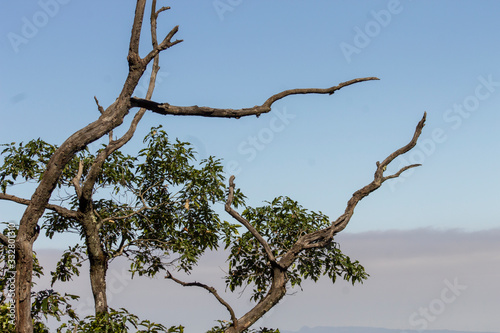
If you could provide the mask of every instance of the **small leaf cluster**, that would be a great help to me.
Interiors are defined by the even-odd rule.
[[[329,218],[322,213],[310,212],[288,197],[278,197],[264,206],[255,208],[248,207],[241,215],[250,222],[268,243],[277,261],[290,250],[300,237],[309,233],[326,228],[330,225]],[[228,243],[230,247],[229,264],[229,273],[226,278],[226,284],[231,291],[244,285],[253,284],[252,299],[257,301],[263,298],[269,287],[272,280],[272,267],[261,245],[250,232],[245,232],[240,236],[236,236]],[[304,278],[316,281],[322,276],[327,275],[334,283],[338,275],[353,283],[361,282],[369,276],[358,261],[353,261],[341,252],[337,243],[332,241],[324,247],[305,250],[301,251],[294,263],[288,268],[287,275],[292,286],[300,286]]]
[[[46,167],[47,162],[55,151],[57,147],[47,143],[40,139],[30,141],[26,144],[21,143],[17,145],[15,142],[8,144],[1,144],[5,147],[0,154],[4,156],[4,160],[2,166],[0,166],[0,189],[4,194],[8,186],[14,185],[19,177],[25,181],[34,180],[39,181]]]

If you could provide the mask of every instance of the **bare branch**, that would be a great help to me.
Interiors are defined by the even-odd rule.
[[[97,106],[100,113],[103,114],[105,110],[104,109],[99,103],[99,102],[96,96],[94,96],[94,100],[95,100]]]
[[[71,218],[76,219],[78,218],[78,213],[76,212],[60,206],[52,204],[46,204],[45,208],[54,211],[63,216],[67,218]],[[0,193],[0,200],[7,200],[11,201],[28,206],[30,205],[31,201],[32,200],[17,197],[17,196],[7,194],[3,193]]]
[[[183,40],[176,40],[172,42],[171,40],[176,33],[178,32],[179,26],[175,26],[167,35],[164,39],[163,41],[150,51],[148,55],[145,56],[143,60],[147,63],[148,63],[156,56],[162,51],[175,45],[179,43],[183,42]]]
[[[389,155],[383,162],[378,165],[377,172],[381,172],[383,173],[388,165],[390,163],[397,157],[404,154],[412,149],[416,145],[418,138],[421,134],[422,130],[425,125],[426,117],[426,112],[424,112],[424,114],[422,118],[417,125],[413,136],[411,140],[408,144]]]
[[[138,60],[140,59],[139,54],[139,48],[141,33],[144,14],[145,10],[146,0],[137,0],[134,19],[129,47],[129,51],[128,58],[130,64],[134,64]]]
[[[198,282],[193,282],[187,283],[177,279],[173,277],[169,271],[167,271],[167,275],[165,277],[166,279],[170,279],[179,284],[186,287],[193,286],[200,287],[206,290],[214,296],[222,305],[226,307],[226,308],[230,314],[233,325],[236,329],[238,326],[238,321],[234,312],[234,311],[229,304],[220,297],[215,288],[209,286]]]
[[[249,221],[244,218],[237,212],[231,207],[234,196],[234,190],[235,186],[234,181],[235,176],[233,174],[229,180],[229,192],[227,201],[225,205],[225,209],[230,215],[247,228],[247,229],[259,242],[263,247],[265,251],[267,256],[271,263],[277,264],[276,259],[268,243],[260,234],[250,223]]]
[[[290,95],[305,94],[328,94],[330,95],[344,87],[361,82],[375,80],[379,79],[375,77],[368,77],[355,79],[341,83],[339,85],[324,89],[318,88],[308,88],[287,90],[274,95],[269,98],[261,105],[257,105],[251,108],[231,109],[214,108],[203,106],[174,106],[167,103],[158,103],[147,99],[143,99],[135,97],[131,98],[132,107],[138,107],[145,108],[155,113],[166,115],[201,116],[209,117],[238,118],[253,115],[259,116],[261,114],[270,112],[272,104],[281,99]]]
[[[389,163],[399,156],[409,151],[415,146],[425,124],[426,112],[418,124],[412,138],[408,144],[389,155],[382,163],[376,162],[377,168],[375,172],[373,181],[362,188],[356,191],[348,202],[344,213],[334,221],[329,227],[301,236],[288,252],[280,259],[279,264],[285,268],[290,266],[295,260],[301,251],[307,249],[324,247],[332,241],[334,236],[345,228],[349,222],[354,212],[356,205],[365,197],[380,187],[386,180],[398,177],[406,170],[419,166],[419,164],[410,165],[402,168],[396,173],[392,175],[383,177],[383,174]]]
[[[79,162],[79,166],[77,174],[72,180],[72,182],[75,188],[75,191],[79,199],[81,197],[82,191],[80,184],[83,173],[83,170],[84,164],[82,159],[80,159]]]
[[[156,17],[158,17],[159,14],[164,11],[169,10],[172,8],[168,6],[167,7],[163,7],[159,9],[156,13]]]

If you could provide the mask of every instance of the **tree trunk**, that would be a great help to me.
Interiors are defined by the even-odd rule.
[[[107,306],[106,285],[106,275],[108,267],[108,257],[103,248],[99,233],[99,226],[93,213],[91,212],[85,214],[83,225],[88,253],[90,266],[90,280],[95,306],[95,314],[97,315],[107,312],[108,304]]]
[[[16,278],[15,282],[16,294],[15,304],[16,310],[16,333],[29,333],[33,332],[33,324],[31,314],[31,286],[32,280],[33,258],[32,242],[27,239],[16,239]]]
[[[239,319],[237,327],[232,326],[226,329],[224,333],[239,333],[244,331],[252,325],[279,302],[286,294],[286,284],[288,279],[285,271],[278,267],[274,267],[273,272],[273,280],[269,291],[265,297],[253,308]]]

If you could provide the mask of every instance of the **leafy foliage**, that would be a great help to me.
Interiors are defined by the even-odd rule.
[[[102,313],[95,316],[88,316],[81,320],[74,320],[66,324],[61,325],[57,330],[58,333],[92,333],[96,332],[105,333],[124,333],[129,332],[133,328],[132,332],[143,333],[158,333],[162,332],[169,333],[181,333],[184,331],[182,326],[172,327],[168,328],[163,325],[144,320],[140,321],[136,315],[131,314],[125,309],[122,308],[118,310],[110,309],[108,313]]]
[[[306,211],[296,202],[287,197],[278,197],[264,206],[256,208],[247,208],[242,214],[267,241],[277,259],[283,256],[302,235],[328,227],[330,223],[328,217],[320,213]],[[238,287],[248,284],[254,284],[252,299],[257,301],[263,298],[271,283],[272,269],[261,245],[250,232],[246,232],[227,241],[226,246],[231,248],[229,258],[229,274],[226,278],[226,283],[231,291]],[[352,262],[350,258],[341,252],[337,243],[332,242],[325,247],[313,249],[302,252],[295,263],[289,268],[288,273],[289,280],[292,286],[299,285],[305,279],[316,281],[323,275],[328,275],[334,283],[338,275],[353,283],[363,281],[368,275],[358,261]]]
[[[83,260],[82,249],[80,245],[77,245],[73,247],[69,247],[69,249],[64,252],[62,257],[59,261],[56,266],[56,271],[51,272],[52,278],[51,283],[52,287],[57,280],[65,282],[66,281],[72,280],[73,275],[79,276],[79,269]]]
[[[241,233],[238,226],[220,219],[213,206],[218,203],[225,203],[228,193],[220,160],[210,157],[196,164],[196,154],[190,144],[177,140],[171,143],[166,132],[156,126],[144,139],[145,148],[132,157],[116,150],[104,163],[93,192],[92,211],[99,229],[100,241],[109,261],[124,254],[130,260],[132,274],[152,276],[172,265],[188,273],[207,249],[216,250],[222,240],[229,249],[229,272],[226,278],[227,287],[232,291],[239,287],[253,285],[252,300],[261,300],[269,289],[272,278],[272,269],[262,246],[249,231]],[[321,213],[310,212],[288,197],[278,197],[264,206],[255,208],[247,207],[242,214],[268,242],[275,257],[279,260],[301,236],[330,226],[329,218]],[[76,326],[78,332],[127,332],[131,327],[141,332],[183,332],[183,326],[167,328],[162,325],[142,320],[123,309],[113,310],[80,320],[69,306],[69,301],[76,299],[73,295],[61,295],[49,289],[34,296],[34,318],[41,323],[42,315],[46,320],[50,315],[58,320],[66,314],[71,320],[60,327],[58,332],[72,332]],[[305,278],[315,281],[326,274],[334,283],[339,276],[352,283],[361,282],[369,276],[358,261],[353,261],[341,252],[337,243],[332,241],[326,247],[304,250],[286,272],[290,286],[300,286]],[[37,139],[25,145],[12,143],[3,150],[4,163],[0,168],[0,185],[3,193],[18,180],[38,181],[43,174],[44,164],[56,147]],[[98,154],[85,150],[78,154],[67,166],[59,180],[60,194],[58,201],[61,206],[76,212],[80,204],[74,182],[84,183]],[[52,286],[57,280],[70,281],[74,275],[78,276],[82,261],[87,257],[87,246],[77,244],[66,250],[52,275]],[[78,233],[85,240],[83,225],[76,215],[69,216],[55,211],[46,213],[43,228],[51,239],[55,234],[71,231]],[[232,203],[234,207],[243,206],[245,197],[237,188]],[[228,323],[221,320],[210,332],[223,332]],[[266,328],[248,331],[248,333],[269,333],[280,331]],[[39,265],[35,265],[34,274],[43,274]]]
[[[171,143],[166,132],[156,126],[144,139],[145,148],[133,156],[116,151],[106,160],[98,177],[92,203],[96,220],[100,225],[99,233],[103,247],[109,259],[126,254],[131,261],[131,272],[151,276],[173,264],[185,271],[189,271],[206,249],[216,249],[219,245],[219,239],[233,233],[236,227],[228,222],[220,220],[212,205],[225,202],[226,190],[221,161],[210,157],[196,164],[196,154],[190,144],[177,140]],[[4,192],[22,178],[25,181],[38,181],[43,174],[46,163],[57,147],[38,139],[24,144],[9,143],[2,152],[4,162],[0,169],[0,184]],[[78,154],[66,167],[59,181],[60,188],[58,204],[76,212],[79,207],[79,200],[74,188],[74,178],[81,172],[80,183],[84,183],[100,149],[93,154],[88,149]],[[86,255],[86,245],[77,245],[66,251],[52,276],[52,284],[57,280],[68,281],[74,274],[78,275],[79,264]],[[72,231],[78,233],[84,240],[84,233],[79,220],[50,210],[44,217],[44,228],[48,237],[52,238],[57,233]],[[244,195],[238,190],[234,204],[243,204]]]

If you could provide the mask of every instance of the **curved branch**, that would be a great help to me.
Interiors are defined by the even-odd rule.
[[[70,218],[77,219],[78,217],[78,212],[53,204],[46,204],[45,208],[56,212],[62,216],[66,218]],[[0,200],[6,200],[11,201],[28,206],[30,205],[31,201],[32,200],[17,197],[17,196],[7,194],[3,193],[0,193]]]
[[[167,275],[165,277],[166,279],[170,279],[179,284],[186,287],[191,286],[201,287],[202,288],[206,290],[213,295],[222,305],[226,307],[226,308],[230,314],[232,322],[234,327],[238,327],[238,321],[237,319],[234,311],[229,304],[220,297],[215,288],[209,286],[198,282],[193,282],[187,283],[179,280],[173,277],[169,271],[167,271]]]
[[[225,209],[230,215],[247,228],[247,229],[259,242],[263,247],[270,262],[274,264],[278,264],[277,263],[276,259],[268,243],[260,234],[250,223],[249,221],[244,218],[237,212],[233,208],[232,210],[231,206],[234,196],[234,190],[235,186],[234,181],[235,176],[233,174],[229,180],[229,192],[227,201],[225,205]]]
[[[327,228],[315,231],[311,233],[301,236],[288,252],[282,257],[279,263],[282,267],[289,267],[295,260],[301,251],[307,249],[324,247],[333,240],[334,236],[345,228],[349,222],[354,212],[355,208],[360,201],[371,193],[379,188],[386,180],[398,177],[406,170],[419,166],[419,164],[415,164],[403,167],[395,174],[388,176],[383,175],[389,163],[399,156],[409,151],[415,146],[425,124],[426,116],[425,112],[422,118],[417,125],[413,136],[408,144],[398,149],[388,156],[382,163],[376,162],[377,168],[374,174],[374,178],[372,182],[360,189],[356,191],[348,202],[344,213]]]
[[[272,104],[281,99],[288,96],[300,94],[328,94],[330,95],[344,87],[361,82],[375,80],[380,80],[375,77],[368,77],[355,79],[341,83],[339,85],[328,88],[307,88],[286,90],[270,97],[261,105],[257,105],[251,108],[231,109],[214,108],[202,106],[174,106],[167,103],[158,103],[150,100],[133,97],[130,99],[132,107],[139,107],[147,109],[155,113],[166,115],[201,116],[209,117],[238,118],[253,115],[260,116],[260,114],[270,112]]]

